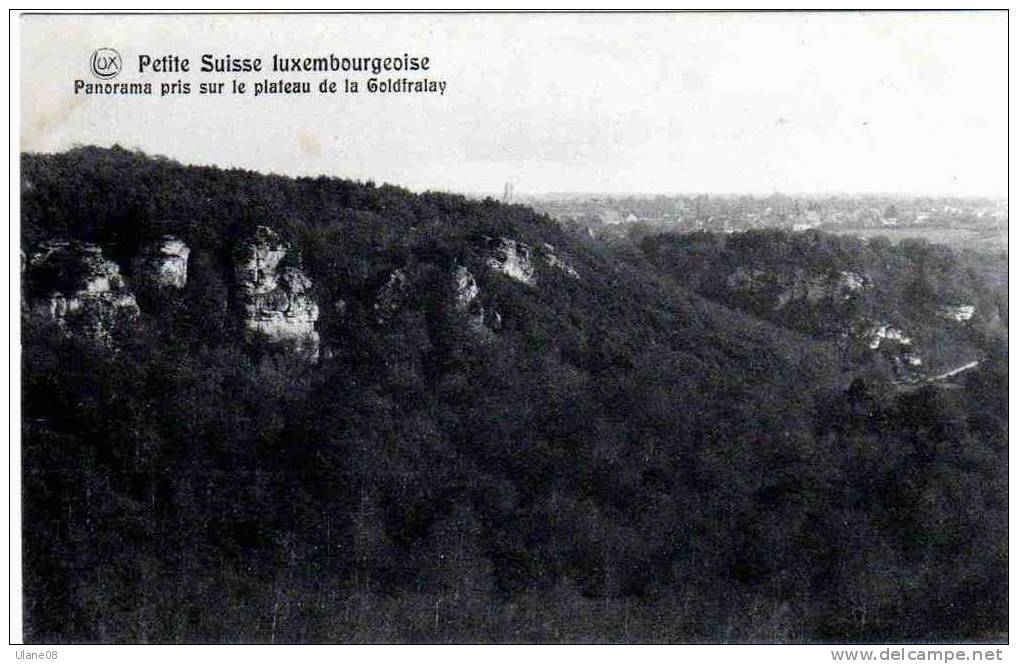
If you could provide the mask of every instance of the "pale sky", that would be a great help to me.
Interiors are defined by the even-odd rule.
[[[23,150],[53,152],[81,144],[120,145],[194,164],[213,164],[295,175],[332,175],[426,189],[498,194],[509,179],[519,195],[549,192],[662,193],[692,192],[765,193],[878,192],[1007,195],[1007,13],[843,13],[692,14],[187,16],[28,16],[21,18],[21,137]],[[425,55],[432,60],[428,78],[447,82],[445,95],[313,95],[309,97],[191,96],[159,98],[160,82],[215,81],[308,80],[356,78],[363,84],[370,76],[342,73],[138,74],[139,55],[190,57],[194,69],[203,53],[270,59],[273,53],[298,56]],[[154,82],[157,93],[150,97],[74,95],[74,79],[97,82],[89,70],[90,55],[99,47],[114,47],[123,57],[124,69],[114,82]]]

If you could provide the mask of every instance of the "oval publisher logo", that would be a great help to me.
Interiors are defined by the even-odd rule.
[[[97,77],[103,79],[108,79],[116,77],[120,73],[122,66],[122,61],[119,52],[111,48],[104,47],[96,50],[91,54],[90,64],[92,73]]]

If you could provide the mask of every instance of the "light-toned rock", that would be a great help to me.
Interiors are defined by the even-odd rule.
[[[530,249],[526,244],[511,239],[501,238],[497,241],[493,242],[493,246],[490,250],[487,263],[491,268],[517,281],[530,285],[535,284],[534,269],[531,259]]]
[[[46,294],[32,299],[28,308],[34,315],[53,322],[68,333],[85,337],[109,346],[113,345],[113,334],[116,329],[137,319],[140,313],[135,297],[123,279],[118,265],[104,257],[101,248],[93,244],[57,240],[43,244],[29,255],[26,268],[26,285],[37,292],[42,290]]]
[[[835,284],[837,291],[842,298],[847,298],[854,292],[868,288],[872,285],[871,281],[867,275],[849,271],[842,271],[838,273]]]
[[[235,265],[236,280],[242,294],[251,296],[270,292],[278,288],[278,267],[289,251],[289,245],[281,240],[277,233],[268,227],[258,226],[255,230],[253,236],[241,244],[237,251],[237,259]]]
[[[461,311],[466,311],[477,300],[480,290],[473,275],[466,266],[456,266],[453,273],[454,285],[454,299],[457,309]]]
[[[237,251],[235,267],[238,300],[243,310],[245,328],[250,337],[262,335],[272,342],[291,344],[298,354],[313,362],[317,361],[320,353],[320,338],[314,326],[319,317],[319,308],[312,296],[312,283],[299,266],[299,257],[293,257],[295,264],[280,267],[292,249],[270,227],[258,226],[252,238],[241,244]]]
[[[814,305],[828,298],[838,302],[846,302],[858,292],[871,287],[872,283],[867,275],[849,271],[841,271],[834,273],[810,274],[800,269],[790,273],[782,272],[771,272],[755,268],[740,266],[726,278],[726,286],[733,290],[771,294],[774,300],[773,308],[778,311],[794,301],[804,301]]]
[[[579,279],[580,275],[573,266],[555,254],[555,250],[553,245],[544,242],[541,247],[541,254],[548,265],[565,273],[569,276],[575,279]]]
[[[971,320],[976,312],[975,305],[963,304],[961,305],[945,305],[938,310],[938,315],[945,319],[960,322]]]
[[[183,288],[187,282],[187,271],[190,249],[182,240],[170,235],[166,235],[159,241],[144,247],[141,252],[134,260],[134,270],[136,277],[143,279],[161,287]]]
[[[888,324],[879,324],[869,328],[862,336],[867,340],[869,348],[875,350],[881,347],[885,341],[895,342],[903,346],[908,346],[912,344],[912,340],[901,330]]]
[[[486,336],[490,335],[490,331],[485,324],[485,311],[479,297],[480,289],[472,273],[464,266],[460,265],[453,269],[453,304],[455,309],[465,315],[468,325],[473,332]]]
[[[924,379],[926,375],[924,364],[921,358],[916,354],[912,352],[904,352],[898,354],[893,357],[893,363],[894,371],[899,381],[906,383],[916,384]]]

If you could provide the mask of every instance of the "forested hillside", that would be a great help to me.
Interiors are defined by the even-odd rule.
[[[31,642],[804,642],[1005,639],[1007,630],[1007,333],[957,333],[981,363],[948,385],[913,383],[902,391],[892,371],[863,372],[835,339],[714,292],[711,275],[721,262],[745,258],[723,247],[693,255],[666,243],[611,247],[577,238],[525,207],[322,177],[296,178],[183,165],[121,149],[82,148],[63,154],[22,156],[22,449],[25,637]],[[265,294],[240,282],[239,255],[259,257],[251,237],[283,256],[317,343],[313,357],[244,328],[244,314]],[[107,268],[108,289],[126,315],[102,321],[100,336],[62,323],[74,308],[55,297],[72,270],[37,267],[66,247],[96,257],[99,251],[123,273]],[[169,236],[188,248],[185,285],[162,287],[144,279],[144,248]],[[977,301],[979,317],[995,292],[975,275],[958,287]],[[877,293],[898,289],[898,265],[870,275]]]
[[[757,230],[730,235],[707,233],[651,235],[640,240],[641,250],[659,270],[690,290],[718,302],[820,340],[833,341],[845,350],[849,365],[874,368],[876,355],[883,355],[885,373],[918,380],[1004,350],[1007,343],[1007,254],[962,252],[920,240],[905,240],[895,245],[880,237],[868,240],[813,231],[795,233],[776,230]],[[899,332],[907,347],[890,349],[884,343],[888,329]],[[893,350],[919,361],[914,367],[895,367]],[[884,338],[873,338],[882,325]]]

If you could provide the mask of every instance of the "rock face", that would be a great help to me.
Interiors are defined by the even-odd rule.
[[[554,269],[558,269],[574,279],[579,279],[580,275],[572,266],[554,253],[555,249],[554,246],[547,243],[543,243],[541,248],[543,257],[547,264]]]
[[[311,295],[312,283],[299,266],[299,257],[290,256],[295,264],[283,265],[291,251],[290,245],[282,241],[274,231],[264,226],[259,226],[252,237],[237,249],[235,271],[238,301],[242,308],[246,332],[252,337],[262,334],[272,342],[292,345],[298,354],[313,362],[317,361],[320,351],[320,338],[314,327],[319,315],[319,307]]]
[[[848,297],[854,292],[870,287],[872,283],[866,275],[848,271],[839,272],[835,281],[835,287],[840,296],[844,299]]]
[[[168,287],[180,289],[186,285],[188,260],[190,249],[185,243],[173,236],[167,235],[157,242],[143,248],[140,254],[134,260],[134,271],[137,276],[161,287]]]
[[[808,274],[798,269],[794,273],[772,272],[752,268],[740,267],[727,277],[726,285],[732,290],[767,294],[773,299],[773,309],[778,310],[797,300],[803,300],[811,304],[816,304],[828,298],[836,302],[843,302],[848,300],[856,293],[870,287],[872,283],[867,276],[856,272],[844,271],[821,274]]]
[[[795,320],[805,312],[807,319],[818,326],[809,333],[838,340],[842,345],[874,358],[882,357],[891,364],[898,378],[907,381],[920,380],[923,370],[923,361],[911,337],[902,329],[882,318],[880,313],[863,313],[867,306],[865,295],[875,285],[867,274],[850,270],[811,270],[800,268],[785,270],[765,270],[750,266],[739,266],[726,278],[726,287],[732,292],[749,297],[761,315],[768,315],[768,310],[779,320]]]
[[[972,319],[977,308],[973,305],[964,304],[962,305],[946,305],[940,308],[937,313],[942,318],[957,322],[964,322]]]
[[[528,285],[534,285],[534,269],[531,259],[531,252],[529,247],[523,243],[515,240],[501,238],[497,241],[493,241],[487,261],[489,267],[504,274],[509,277]]]
[[[899,328],[885,322],[867,324],[856,330],[855,338],[865,344],[869,350],[878,353],[893,362],[895,371],[899,378],[913,383],[923,377],[923,361],[916,351],[912,338]]]
[[[464,314],[472,331],[486,337],[490,335],[490,331],[485,324],[485,310],[479,299],[480,290],[472,273],[464,266],[460,265],[453,270],[453,305],[456,310]]]
[[[113,331],[137,319],[140,312],[135,298],[123,279],[118,264],[103,257],[102,249],[93,244],[58,240],[44,243],[29,255],[26,262],[26,281],[32,294],[29,299],[28,306],[32,314],[54,322],[68,333],[85,337],[109,346],[113,345]]]
[[[912,344],[912,340],[901,330],[893,326],[886,324],[879,324],[868,329],[863,336],[868,342],[869,348],[875,350],[880,348],[887,342],[894,342],[903,346],[908,346]]]

